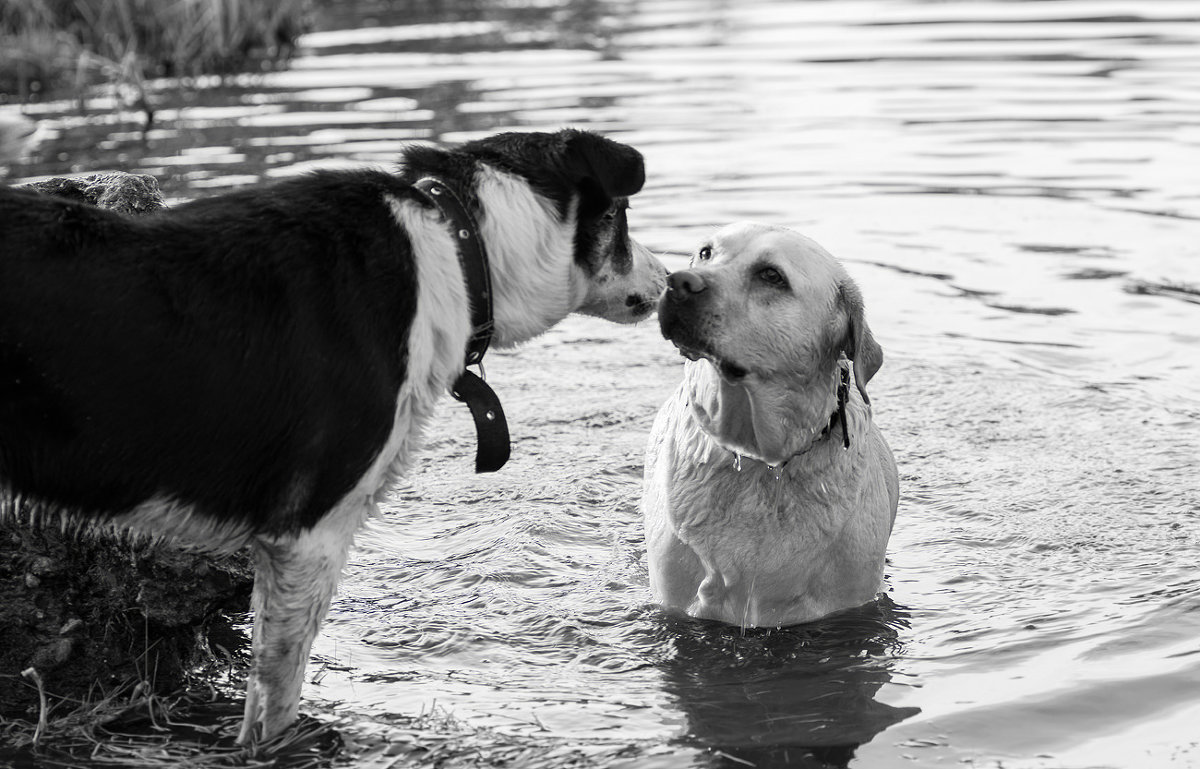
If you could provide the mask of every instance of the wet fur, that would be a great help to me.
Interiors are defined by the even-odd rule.
[[[664,335],[688,354],[682,384],[662,407],[654,424],[646,461],[644,508],[651,587],[656,600],[672,611],[747,627],[798,624],[874,600],[881,587],[885,553],[899,500],[897,470],[890,449],[873,421],[865,387],[883,361],[866,321],[860,294],[841,266],[816,243],[783,228],[740,223],[721,229],[707,245],[712,255],[671,278],[671,287],[661,300],[659,316]],[[836,418],[841,368],[852,360],[856,380],[845,405],[849,449]],[[786,287],[766,282],[761,276],[768,267],[786,276]]]
[[[355,533],[395,478],[404,473],[437,401],[461,369],[470,326],[468,299],[451,234],[439,214],[411,192],[411,181],[434,174],[460,193],[477,220],[491,263],[496,328],[493,346],[511,346],[543,332],[573,311],[590,311],[620,323],[643,319],[664,286],[665,269],[626,235],[625,202],[645,181],[641,157],[634,149],[579,130],[553,133],[502,134],[450,149],[416,145],[405,152],[398,174],[375,171],[325,172],[189,203],[153,215],[130,217],[25,191],[0,187],[0,508],[10,514],[31,507],[91,526],[125,527],[224,550],[251,544],[255,552],[253,662],[240,741],[274,736],[295,718],[308,652],[331,599]],[[623,265],[623,280],[594,280],[609,260]]]

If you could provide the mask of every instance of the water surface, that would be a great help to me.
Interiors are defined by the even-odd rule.
[[[636,145],[646,156],[650,178],[631,215],[636,234],[675,267],[711,228],[743,217],[787,224],[811,235],[845,261],[867,297],[869,319],[888,360],[870,387],[878,421],[896,451],[902,474],[901,509],[890,549],[886,597],[876,605],[803,628],[754,632],[670,618],[649,604],[638,505],[643,444],[655,411],[679,378],[680,360],[650,322],[629,329],[577,318],[517,351],[493,353],[487,374],[509,410],[515,458],[497,477],[473,477],[470,419],[451,403],[411,479],[364,534],[317,649],[307,707],[367,723],[441,706],[470,725],[565,738],[618,764],[620,747],[639,745],[628,766],[893,766],[1128,767],[1200,765],[1200,492],[1196,472],[1200,407],[1200,194],[1200,8],[1187,0],[1033,0],[1018,2],[631,0],[627,2],[457,3],[441,13],[360,2],[340,4],[329,30],[307,36],[292,68],[179,93],[165,86],[158,121],[143,145],[135,116],[98,97],[81,116],[63,102],[37,106],[50,138],[14,178],[116,167],[156,174],[172,198],[188,198],[321,167],[391,163],[405,141],[458,141],[500,130],[587,126]]]

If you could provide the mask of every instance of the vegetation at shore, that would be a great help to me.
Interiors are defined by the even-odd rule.
[[[413,715],[391,714],[385,722],[347,713],[302,716],[295,724],[267,743],[241,747],[233,742],[241,720],[240,692],[233,693],[229,686],[198,685],[167,695],[156,695],[148,685],[127,686],[80,703],[50,697],[35,720],[0,717],[0,765],[56,767],[60,769],[178,769],[226,769],[233,767],[289,769],[397,769],[431,767],[442,769],[491,769],[495,767],[521,767],[525,769],[604,769],[636,765],[649,756],[675,753],[679,746],[616,738],[569,739],[546,734],[505,733],[469,725],[441,708]]]
[[[72,91],[78,93],[91,84],[110,83],[129,92],[128,100],[147,110],[145,80],[158,77],[186,78],[206,74],[222,74],[272,66],[290,58],[296,38],[309,27],[314,0],[0,0],[0,101],[26,101],[44,92]]]

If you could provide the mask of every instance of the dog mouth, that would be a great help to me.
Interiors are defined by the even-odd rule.
[[[680,355],[692,361],[707,360],[714,366],[725,381],[732,383],[736,383],[745,379],[750,372],[745,368],[727,359],[721,357],[707,350],[673,341]]]
[[[625,304],[629,309],[630,313],[637,319],[643,319],[650,316],[654,312],[657,307],[657,297],[654,299],[649,299],[639,295],[632,295],[626,298]]]

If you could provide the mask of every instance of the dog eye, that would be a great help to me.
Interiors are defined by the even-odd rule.
[[[618,217],[628,210],[630,207],[627,201],[617,200],[613,204],[602,216],[603,222],[610,223],[616,221]]]
[[[704,246],[699,249],[698,254],[698,258],[703,261],[711,258],[712,254],[712,250],[710,246]]]
[[[759,271],[757,275],[760,279],[769,284],[784,287],[788,286],[787,280],[781,272],[774,268],[768,267]]]

